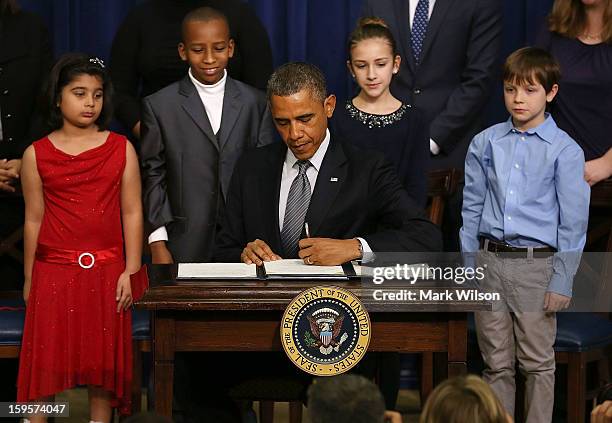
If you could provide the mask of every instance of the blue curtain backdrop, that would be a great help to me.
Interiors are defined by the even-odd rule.
[[[363,0],[248,0],[268,30],[272,46],[275,66],[288,61],[301,60],[311,62],[321,67],[328,79],[330,90],[344,99],[355,90],[345,68],[346,54],[345,40],[357,20]],[[23,9],[35,12],[44,18],[52,35],[56,56],[67,51],[84,51],[107,60],[115,32],[130,9],[144,0],[19,0]],[[515,49],[532,42],[554,0],[504,0],[504,38],[503,57]],[[487,114],[490,122],[498,121],[505,118],[500,88],[492,98]]]

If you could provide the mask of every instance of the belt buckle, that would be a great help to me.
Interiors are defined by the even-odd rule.
[[[89,269],[93,267],[95,262],[95,258],[93,254],[88,252],[85,252],[80,254],[78,258],[78,265],[84,269]],[[84,265],[82,261],[83,257],[90,257],[92,262],[88,265]]]

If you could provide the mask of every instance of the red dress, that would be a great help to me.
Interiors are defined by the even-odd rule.
[[[44,197],[44,211],[33,269],[31,289],[27,307],[18,378],[18,401],[24,402],[55,394],[78,385],[96,385],[112,393],[114,405],[124,414],[129,412],[130,386],[132,375],[131,315],[130,311],[117,313],[116,290],[118,278],[125,268],[120,207],[120,187],[126,160],[126,138],[111,132],[105,143],[75,156],[59,151],[47,137],[34,143],[38,171],[42,180]],[[90,267],[92,255],[96,262]]]

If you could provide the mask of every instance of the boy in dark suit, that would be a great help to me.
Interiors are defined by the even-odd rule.
[[[189,74],[183,79],[145,98],[143,102],[141,159],[143,171],[143,190],[145,214],[152,231],[149,237],[153,263],[171,263],[175,261],[207,261],[211,259],[218,213],[223,206],[236,160],[246,148],[267,144],[273,141],[273,130],[264,94],[245,84],[234,80],[227,75],[226,67],[234,51],[234,42],[231,38],[227,19],[221,12],[204,7],[192,11],[185,16],[182,26],[183,41],[178,46],[180,57],[190,65]]]

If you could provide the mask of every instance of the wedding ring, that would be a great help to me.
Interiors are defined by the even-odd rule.
[[[313,263],[311,260],[310,256],[308,256],[306,260],[307,264],[312,265]]]

